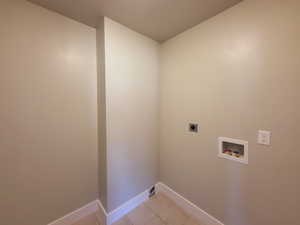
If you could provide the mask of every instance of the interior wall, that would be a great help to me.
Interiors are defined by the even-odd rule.
[[[0,105],[0,150],[0,160],[1,194],[0,209],[1,224],[44,225],[96,199],[98,195],[97,180],[97,105],[96,42],[96,33],[94,29],[34,5],[23,0],[1,0],[0,7]]]
[[[98,79],[98,89],[97,93],[96,48],[96,30],[21,0],[2,0],[0,10],[0,92],[1,106],[0,173],[1,177],[0,208],[1,222],[8,224],[37,225],[46,224],[95,199],[99,196],[107,209],[111,211],[158,181],[158,166],[160,167],[160,179],[203,209],[227,224],[237,225],[296,224],[299,207],[298,186],[299,155],[296,141],[299,134],[299,73],[300,3],[295,0],[247,0],[223,13],[164,43],[160,49],[157,43],[107,18],[99,24],[97,31]],[[220,135],[250,141],[249,166],[217,158],[217,139]],[[272,145],[267,147],[256,144],[258,129],[272,130]],[[188,133],[187,124],[192,121],[200,124],[199,134]],[[158,119],[159,68],[161,76],[160,117]],[[160,123],[160,164],[158,165],[158,120]],[[99,149],[97,153],[97,123]]]
[[[104,17],[99,19],[98,25],[96,30],[97,50],[97,63],[98,85],[98,170],[99,198],[101,202],[105,209],[107,209],[107,149],[106,116],[106,88],[105,79],[106,81],[105,72],[105,44]]]
[[[236,6],[164,43],[161,48],[161,94],[160,179],[200,207],[226,224],[234,225],[299,224],[299,185],[300,155],[298,148],[300,109],[299,100],[300,66],[299,62],[300,54],[300,2],[296,0],[246,0]],[[220,135],[249,141],[249,164],[245,165],[223,159],[217,157],[217,139]],[[257,145],[257,133],[260,128],[272,131],[271,146]],[[188,132],[188,122],[199,122],[199,133],[195,134]]]
[[[107,149],[107,188],[108,192],[107,209],[111,211],[142,192],[157,182],[158,146],[158,81],[159,59],[158,55],[159,47],[158,43],[123,26],[105,17],[105,65],[106,99]]]

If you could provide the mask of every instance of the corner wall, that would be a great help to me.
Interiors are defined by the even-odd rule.
[[[298,140],[300,135],[299,123],[300,119],[299,109],[300,59],[300,13],[300,2],[295,0],[282,1],[278,0],[245,0],[234,7],[162,44],[161,51],[161,96],[160,177],[162,181],[209,213],[228,225],[264,225],[299,224],[299,183],[300,157]],[[217,157],[217,139],[220,136],[249,140],[249,165],[245,165],[223,159]],[[270,147],[261,146],[256,143],[258,129],[272,130],[272,142]],[[188,133],[188,122],[198,122],[200,127],[198,134]]]
[[[107,152],[107,209],[109,212],[115,209],[119,206],[147,189],[158,181],[158,99],[159,47],[158,43],[119,24],[105,17],[105,62],[106,96]]]
[[[99,198],[105,209],[107,209],[107,149],[107,135],[106,131],[107,127],[106,122],[106,83],[105,48],[105,28],[104,17],[99,19],[99,23],[96,30],[97,50],[97,63],[98,85],[98,106],[97,104],[98,110],[98,174],[99,194]]]
[[[89,27],[47,10],[22,0],[1,0],[0,7],[0,114],[0,175],[1,179],[0,204],[0,212],[1,224],[44,225],[96,199],[98,190],[97,186],[97,99],[96,48],[95,29]]]

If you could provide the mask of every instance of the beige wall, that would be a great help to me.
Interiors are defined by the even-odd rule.
[[[160,156],[161,180],[208,212],[228,225],[264,225],[299,224],[299,187],[300,155],[298,139],[300,134],[299,122],[300,96],[299,86],[300,82],[300,0],[246,0],[235,7],[182,34],[163,44],[161,50],[161,151]],[[240,164],[217,157],[217,139],[220,135],[249,141],[249,165]],[[269,148],[256,144],[257,130],[266,129],[272,131],[272,144]],[[187,132],[187,126],[190,121],[199,122],[200,131],[197,135]]]
[[[107,176],[108,180],[107,187],[108,193],[107,210],[111,211],[151,186],[157,181],[158,145],[157,147],[158,129],[158,57],[159,44],[109,19],[105,18],[105,65],[106,87],[106,107],[107,129]]]
[[[21,0],[0,0],[0,105],[0,163],[1,191],[0,212],[1,224],[44,225],[72,211],[97,198],[97,109],[96,105],[97,99],[96,49],[95,29],[86,26]]]
[[[106,81],[105,72],[105,40],[104,21],[104,17],[99,20],[98,26],[96,30],[97,50],[97,62],[98,84],[98,172],[99,198],[103,206],[107,209],[107,140],[106,142],[107,137],[106,128],[107,128],[106,123],[106,88],[105,79]]]
[[[199,206],[228,225],[265,225],[298,224],[299,156],[296,140],[300,133],[299,97],[300,19],[300,2],[295,0],[248,0],[163,44],[160,49],[157,43],[109,19],[102,21],[97,29],[98,87],[97,93],[96,33],[93,29],[21,0],[1,0],[0,15],[0,150],[0,173],[1,177],[0,208],[1,223],[8,224],[37,225],[45,224],[97,198],[97,193],[109,212],[158,181],[158,121],[160,120],[160,179]],[[249,166],[217,158],[217,139],[220,135],[249,141]],[[258,129],[272,130],[272,144],[269,148],[255,144]],[[186,132],[189,121],[199,122],[200,131],[197,135]],[[158,114],[159,72],[161,76],[160,119]],[[97,154],[97,123],[99,150]]]

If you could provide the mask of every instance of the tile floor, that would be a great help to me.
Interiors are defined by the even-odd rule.
[[[172,201],[164,195],[159,193],[125,216],[118,221],[112,225],[204,225],[199,223],[194,219],[190,217],[182,210]]]
[[[97,213],[94,213],[90,215],[85,217],[82,219],[71,225],[101,225],[97,216]]]
[[[154,196],[115,223],[112,225],[205,225],[198,222],[189,216],[182,210],[171,200],[164,195],[160,193]],[[98,221],[101,221],[101,216],[97,213],[93,213],[72,225],[102,225],[104,224]]]

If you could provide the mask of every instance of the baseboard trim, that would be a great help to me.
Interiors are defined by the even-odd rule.
[[[196,219],[207,225],[224,225],[224,224],[214,217],[203,210],[201,209],[193,203],[182,196],[166,185],[160,182],[156,185],[156,191],[159,192],[163,193],[171,199],[188,214],[195,218]]]
[[[99,210],[98,201],[96,200],[70,213],[65,216],[54,221],[48,224],[49,225],[67,225],[72,224],[89,215],[98,211]]]
[[[103,225],[110,225],[118,220],[143,203],[144,202],[149,199],[149,189],[146,190],[128,201],[116,209],[109,213],[107,213],[107,212],[100,200],[96,200],[70,213],[65,216],[50,223],[47,225],[70,225],[89,215],[93,213],[99,212],[100,214],[98,218],[98,220],[106,224]],[[102,216],[105,220],[103,222]]]
[[[137,207],[147,200],[149,199],[149,189],[146,190],[135,197],[131,199],[116,209],[109,213],[107,214],[106,212],[107,217],[106,221],[106,225],[110,225],[124,216]]]
[[[100,200],[98,198],[97,202],[99,211],[98,210],[99,214],[98,212],[97,217],[101,225],[107,225],[107,221],[108,215],[105,208]]]
[[[128,201],[108,214],[106,210],[103,206],[100,200],[96,200],[78,209],[55,221],[47,225],[70,225],[76,222],[84,217],[96,212],[101,212],[104,218],[105,225],[111,225],[147,200],[149,199],[149,188],[143,192]],[[161,182],[156,184],[156,192],[160,192],[163,193],[171,199],[188,214],[201,222],[206,225],[225,225],[214,217],[198,207],[190,201],[185,198],[169,187]]]

